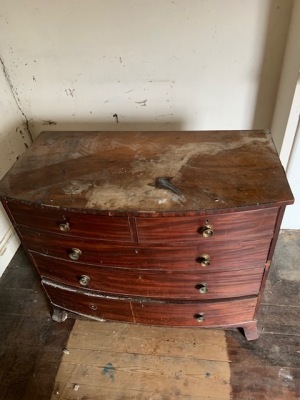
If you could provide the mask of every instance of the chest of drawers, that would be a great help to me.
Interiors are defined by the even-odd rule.
[[[260,298],[269,269],[285,206],[293,202],[293,198],[269,132],[262,131],[219,131],[215,132],[43,132],[20,158],[0,183],[0,197],[28,255],[41,277],[42,284],[54,310],[54,319],[62,320],[71,312],[101,320],[113,320],[156,325],[208,327],[243,327],[248,340],[257,338],[256,316]]]

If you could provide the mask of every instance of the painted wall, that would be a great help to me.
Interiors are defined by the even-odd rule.
[[[0,64],[0,116],[1,114],[0,123],[0,180],[16,160],[19,155],[30,145],[31,141],[26,130],[26,122],[16,103],[16,101],[11,91],[7,75],[7,71],[2,69]],[[19,245],[19,242],[8,218],[1,205],[0,206],[0,277]]]
[[[294,4],[288,37],[277,100],[272,126],[275,142],[280,152],[280,156],[282,163],[286,170],[287,174],[295,199],[295,204],[291,206],[287,207],[281,227],[283,229],[300,229],[300,127],[300,48],[299,44],[300,36],[300,0],[296,0]],[[284,131],[284,138],[281,136]]]
[[[0,176],[5,173],[16,158],[41,130],[107,130],[235,129],[270,128],[293,0],[72,0],[53,0],[49,1],[31,0],[1,0],[0,15],[0,81],[1,85],[0,160]],[[1,213],[0,241],[6,236],[9,225]]]
[[[227,129],[270,128],[292,0],[157,0],[55,0],[42,2],[38,0],[1,0],[0,22],[1,26],[0,49],[1,55],[19,97],[21,107],[28,120],[33,136],[46,129]],[[114,113],[118,116],[118,125]]]
[[[274,140],[278,150],[281,151],[281,158],[284,166],[287,166],[288,161],[296,130],[295,123],[294,121],[292,126],[288,126],[289,120],[294,97],[300,70],[300,49],[299,45],[300,33],[300,0],[295,0],[290,25],[282,69],[275,110],[272,125],[272,129]]]

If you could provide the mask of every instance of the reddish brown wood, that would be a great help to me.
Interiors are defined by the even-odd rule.
[[[75,238],[70,236],[54,235],[47,232],[34,230],[22,227],[21,231],[21,238],[25,246],[35,252],[40,253],[70,261],[71,248],[77,248],[83,251],[78,261],[84,263],[122,268],[130,268],[162,270],[176,270],[217,271],[258,267],[265,267],[266,255],[269,247],[270,238],[261,237],[254,240],[234,241],[215,240],[211,243],[208,239],[204,244],[179,243],[171,245],[151,244],[151,246],[144,245],[131,245],[101,242],[96,240]],[[198,260],[203,253],[211,256],[211,264],[207,267],[202,267]]]
[[[257,299],[256,297],[237,300],[210,302],[188,302],[184,303],[178,302],[138,301],[131,299],[103,296],[98,295],[94,292],[88,294],[82,290],[54,284],[50,281],[44,280],[43,285],[52,303],[57,306],[80,314],[87,315],[97,318],[109,319],[147,324],[177,326],[221,326],[229,324],[245,323],[252,320],[253,314]],[[199,315],[204,313],[204,321],[198,322]]]
[[[68,262],[50,257],[42,256],[38,254],[32,254],[36,263],[41,276],[75,287],[82,288],[80,280],[84,275],[89,277],[91,281],[84,287],[87,289],[117,295],[139,296],[152,298],[167,299],[173,299],[198,300],[226,298],[253,295],[257,295],[259,291],[262,275],[264,270],[260,267],[254,267],[250,269],[232,271],[230,269],[225,272],[213,273],[201,271],[197,272],[191,271],[177,271],[172,273],[152,270],[138,270],[102,267],[72,262]],[[207,292],[205,292],[205,284]]]
[[[244,323],[253,319],[253,308],[256,305],[257,297],[247,299],[233,300],[221,302],[193,303],[160,303],[148,302],[144,303],[132,302],[132,307],[135,318],[135,322],[159,325],[182,326],[196,326],[200,327],[215,326],[225,326],[229,324],[239,324],[244,325]],[[197,319],[203,313],[205,320],[202,322],[198,322]]]
[[[0,198],[5,206],[30,257],[42,276],[49,279],[44,285],[53,305],[63,310],[69,310],[96,318],[105,318],[133,322],[179,326],[201,326],[244,327],[247,339],[254,339],[257,334],[254,312],[270,263],[279,228],[278,209],[282,215],[284,206],[294,201],[270,135],[264,131],[220,131],[208,132],[43,132],[30,148],[18,161],[0,183]],[[214,232],[212,237],[203,237],[202,230],[205,225],[211,225]],[[210,265],[204,267],[198,262],[203,253],[210,256]],[[87,287],[81,288],[79,281],[83,274],[90,277]],[[61,231],[60,224],[68,224],[66,231]],[[207,293],[199,293],[200,288],[208,288]],[[162,188],[161,182],[168,183],[168,187]]]
[[[86,214],[67,211],[60,209],[53,209],[44,206],[23,204],[15,201],[10,201],[7,205],[17,225],[23,225],[44,230],[62,235],[82,237],[90,237],[103,240],[131,242],[132,238],[130,230],[129,222],[127,217],[116,217],[102,216],[95,214]],[[59,225],[69,223],[69,230],[64,232],[59,229]]]
[[[32,146],[22,155],[0,184],[0,196],[51,206],[80,209],[89,209],[101,212],[137,213],[146,212],[180,212],[261,207],[272,204],[291,204],[293,198],[269,131],[213,131],[199,132],[45,132],[39,135]],[[172,182],[183,194],[182,199],[167,190],[153,188],[156,177],[173,177]]]
[[[241,240],[250,239],[254,237],[267,236],[272,237],[278,209],[276,208],[266,209],[217,215],[213,215],[196,217],[172,217],[150,218],[136,218],[138,237],[140,242],[164,242],[189,240],[213,243],[221,239],[228,241],[233,241],[238,243]],[[208,224],[212,226],[214,234],[208,238],[204,238],[201,233],[201,228]]]
[[[43,286],[50,300],[53,305],[63,309],[69,311],[99,319],[105,319],[128,322],[134,322],[131,308],[130,301],[126,299],[110,298],[107,296],[101,296],[93,294],[88,295],[86,292],[75,288],[57,285],[56,282],[42,281]]]
[[[258,335],[257,322],[255,319],[254,321],[248,322],[243,324],[243,328],[246,339],[250,341],[250,340],[254,340],[258,339]]]

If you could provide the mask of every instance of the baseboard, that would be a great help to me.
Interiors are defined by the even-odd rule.
[[[1,277],[11,260],[18,248],[20,244],[20,242],[17,236],[13,227],[14,226],[10,226],[10,227],[0,241],[0,277]]]

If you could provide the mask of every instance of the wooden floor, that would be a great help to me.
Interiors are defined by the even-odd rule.
[[[103,323],[86,320],[69,319],[60,325],[50,319],[50,309],[35,272],[29,264],[21,248],[0,281],[0,400],[44,400],[48,399],[85,400],[151,400],[193,399],[238,400],[300,400],[300,232],[283,232],[280,237],[260,312],[259,322],[260,338],[254,342],[247,342],[239,331],[234,331],[149,327],[118,323]]]

